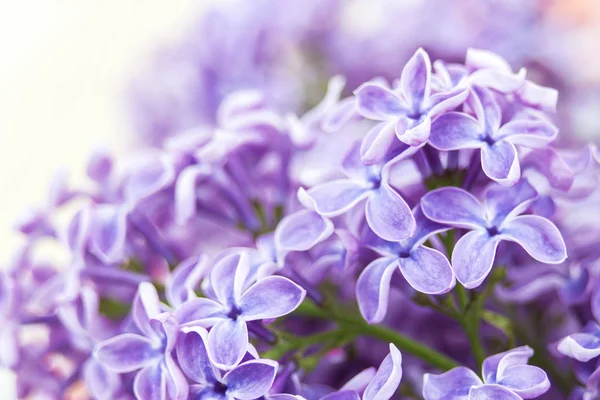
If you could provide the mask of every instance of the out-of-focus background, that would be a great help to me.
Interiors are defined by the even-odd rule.
[[[25,0],[21,1],[0,1],[0,187],[2,191],[0,203],[0,266],[7,263],[15,247],[22,238],[11,229],[16,216],[26,205],[43,205],[49,181],[56,169],[66,168],[75,182],[83,179],[86,158],[94,146],[103,145],[121,154],[135,138],[126,115],[124,90],[130,77],[149,56],[149,52],[161,43],[169,42],[181,34],[181,29],[206,4],[190,0],[179,0],[175,2],[124,0],[117,1],[71,0],[42,1]],[[0,399],[9,400],[15,398],[12,374],[2,371],[0,375]]]
[[[220,10],[199,18],[206,8],[217,1],[199,0],[162,1],[24,0],[0,2],[0,245],[0,265],[5,265],[22,238],[10,228],[22,209],[28,205],[43,206],[50,178],[58,168],[66,168],[75,184],[83,180],[86,159],[94,146],[105,146],[118,156],[138,143],[159,143],[164,137],[211,119],[210,114],[224,94],[237,88],[256,86],[275,89],[274,103],[285,110],[302,110],[319,98],[329,74],[342,72],[348,77],[350,90],[358,83],[379,74],[392,79],[416,47],[423,46],[433,56],[460,62],[468,46],[491,48],[505,56],[514,68],[527,65],[532,79],[560,89],[559,116],[563,139],[579,143],[600,138],[600,4],[595,0],[464,0],[453,2],[442,0],[357,0],[345,2],[333,0],[239,1],[235,8],[220,0]],[[0,376],[0,399],[15,398],[11,374],[2,372]]]

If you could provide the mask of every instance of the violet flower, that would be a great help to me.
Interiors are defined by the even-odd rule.
[[[483,361],[482,372],[483,380],[471,370],[465,367],[457,367],[445,373],[439,375],[431,374],[424,374],[423,394],[424,400],[473,400],[492,399],[515,400],[537,398],[550,389],[550,382],[545,372],[538,367],[527,365],[527,361],[533,354],[533,350],[527,346],[523,346],[488,357]]]
[[[447,258],[440,251],[422,245],[428,238],[438,233],[448,230],[449,228],[426,219],[419,206],[412,211],[418,225],[415,234],[409,238],[397,243],[383,242],[371,244],[372,248],[383,256],[370,263],[363,271],[358,279],[356,287],[356,295],[362,315],[370,323],[378,323],[382,321],[387,311],[389,290],[393,272],[398,268],[408,283],[417,291],[428,294],[441,294],[449,291],[455,286],[455,277]]]
[[[133,384],[135,394],[139,399],[156,398],[188,399],[188,385],[185,379],[171,354],[174,348],[179,325],[173,316],[167,312],[161,312],[161,305],[155,288],[150,283],[141,283],[137,295],[133,303],[132,317],[139,334],[133,333],[124,333],[113,337],[100,343],[93,354],[100,363],[110,371],[117,373],[125,373],[138,371]]]
[[[500,186],[492,186],[486,191],[484,204],[466,190],[453,187],[445,187],[428,193],[421,199],[421,205],[424,215],[433,221],[459,228],[472,230],[458,240],[452,254],[452,266],[458,280],[467,288],[474,288],[479,286],[491,271],[498,245],[502,241],[511,241],[520,245],[534,258],[542,263],[557,264],[563,262],[567,257],[565,243],[558,228],[546,218],[534,215],[521,215],[538,194],[526,181],[521,181],[512,188],[504,188]]]
[[[598,288],[592,296],[591,305],[592,313],[594,317],[594,321],[590,321],[580,332],[569,335],[561,340],[558,344],[558,352],[582,362],[586,362],[600,355],[600,292]]]
[[[422,49],[418,49],[403,69],[397,88],[391,90],[380,84],[368,82],[362,85],[355,91],[358,112],[363,116],[371,120],[383,121],[366,134],[361,146],[361,159],[368,164],[373,164],[381,162],[397,137],[401,141],[411,146],[419,146],[426,142],[429,136],[432,122],[444,112],[456,108],[467,98],[468,92],[467,88],[459,88],[455,91],[446,93],[432,93],[431,82],[431,64],[428,54]]]
[[[299,195],[304,204],[326,218],[344,214],[365,200],[365,216],[370,227],[380,238],[391,241],[397,241],[402,240],[412,235],[415,229],[415,222],[410,209],[400,194],[389,184],[389,170],[394,163],[398,162],[411,154],[411,150],[404,150],[397,157],[385,164],[372,165],[368,166],[362,163],[359,156],[359,145],[355,144],[344,159],[343,166],[344,172],[348,179],[340,179],[320,184],[311,188],[305,192],[301,191]]]
[[[554,140],[558,132],[555,126],[545,119],[517,117],[504,122],[501,108],[491,91],[481,88],[476,88],[471,94],[469,105],[475,116],[459,112],[449,112],[441,116],[432,125],[429,143],[439,150],[448,151],[466,149],[481,149],[481,165],[484,172],[489,178],[499,183],[509,186],[515,184],[521,176],[519,160],[516,145],[532,148],[542,147]]]
[[[297,308],[304,299],[306,291],[288,279],[280,276],[269,276],[251,284],[247,281],[250,264],[248,254],[232,254],[222,257],[214,267],[210,275],[212,298],[199,298],[188,301],[178,308],[175,314],[181,325],[210,327],[207,343],[207,350],[212,362],[221,369],[230,369],[241,361],[248,348],[248,333],[247,322],[275,318],[288,314]]]
[[[190,386],[190,399],[250,400],[259,398],[267,393],[273,383],[278,366],[277,362],[265,359],[249,360],[241,363],[224,374],[212,363],[207,351],[208,333],[203,327],[187,327],[180,331],[176,346],[177,359],[185,375],[195,383]]]

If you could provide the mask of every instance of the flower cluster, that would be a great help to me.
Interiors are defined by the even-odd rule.
[[[19,396],[44,396],[48,398],[155,399],[385,400],[394,398],[463,399],[595,398],[600,373],[588,364],[572,364],[563,354],[584,362],[600,355],[600,327],[593,321],[579,334],[580,325],[600,316],[597,240],[599,153],[593,145],[576,152],[553,147],[558,131],[552,121],[558,92],[529,81],[525,70],[514,72],[502,57],[486,50],[468,49],[464,65],[431,60],[427,52],[418,48],[392,83],[379,77],[363,83],[343,99],[344,78],[332,77],[322,102],[303,115],[285,114],[269,106],[267,88],[235,91],[220,103],[212,123],[198,124],[119,165],[104,150],[94,153],[88,163],[89,188],[71,189],[63,173],[53,180],[46,205],[26,212],[16,226],[27,239],[0,280],[0,363],[16,372]],[[49,242],[66,251],[68,262],[50,262],[39,256]],[[59,214],[69,222],[62,231]]]

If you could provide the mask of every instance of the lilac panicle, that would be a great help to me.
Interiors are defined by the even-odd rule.
[[[348,39],[345,1],[291,0],[284,5],[268,0],[259,0],[233,14],[214,12],[198,37],[176,57],[191,63],[173,75],[185,88],[160,79],[168,93],[144,126],[161,138],[133,156],[120,161],[101,148],[92,154],[87,165],[88,188],[71,188],[64,173],[58,173],[44,202],[23,215],[15,227],[25,242],[0,278],[0,364],[15,371],[19,398],[70,398],[79,394],[97,399],[387,400],[422,395],[426,399],[596,398],[599,392],[600,305],[599,152],[593,144],[580,149],[556,128],[564,125],[556,90],[544,86],[542,66],[530,66],[540,84],[527,80],[527,70],[510,67],[527,58],[523,49],[507,47],[524,55],[507,60],[488,50],[468,49],[462,65],[450,42],[434,47],[424,26],[440,13],[456,19],[456,10],[482,11],[480,2],[437,4],[435,12],[385,23],[399,11],[397,4],[387,4],[372,40]],[[493,6],[500,25],[516,28],[521,23],[500,4]],[[44,248],[50,242],[65,253],[59,260],[45,257]],[[427,51],[395,42],[417,34]],[[293,59],[295,73],[286,75],[282,59]],[[481,36],[500,37],[494,29],[482,25]],[[314,91],[336,72],[323,96]],[[483,49],[486,41],[471,40]]]

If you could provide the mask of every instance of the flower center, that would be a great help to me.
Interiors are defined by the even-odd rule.
[[[237,306],[233,306],[230,311],[228,315],[229,318],[235,321],[242,313],[241,308],[240,310]]]
[[[495,140],[491,137],[492,136],[486,135],[482,140],[487,144],[490,146],[493,146],[495,144]]]
[[[222,383],[217,381],[217,382],[214,383],[213,391],[216,393],[221,394],[225,394],[227,390],[227,386]]]
[[[403,250],[399,253],[398,257],[401,258],[409,258],[410,256],[410,251],[408,250]]]
[[[494,236],[500,233],[497,227],[496,226],[492,226],[487,228],[487,231],[490,236]]]

